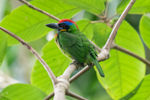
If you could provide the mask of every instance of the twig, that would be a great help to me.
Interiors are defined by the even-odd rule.
[[[113,18],[118,15],[118,13],[114,13],[116,14],[107,19],[108,21],[112,19]]]
[[[52,93],[45,98],[44,100],[48,100],[54,96],[54,92]]]
[[[79,77],[90,69],[90,67],[88,65],[85,67],[80,71],[69,79],[70,84],[71,83]],[[92,67],[93,67],[93,66],[92,65]]]
[[[95,21],[91,21],[91,23],[105,23],[105,21],[103,20],[99,20]]]
[[[106,18],[104,17],[106,16],[102,16],[98,14],[95,14],[96,16],[102,19]]]
[[[31,53],[36,57],[43,66],[51,78],[53,85],[57,84],[58,82],[58,81],[53,73],[50,68],[46,63],[38,54],[31,46],[22,39],[21,38],[17,36],[13,33],[2,27],[0,27],[1,30],[13,37],[21,43],[28,48]]]
[[[108,5],[108,0],[106,2],[106,6],[105,9],[106,7],[105,12],[104,16],[107,18],[106,15],[107,17]]]
[[[109,50],[110,50],[112,43],[116,35],[120,25],[121,25],[121,24],[123,20],[127,14],[128,12],[131,8],[136,0],[131,0],[125,9],[117,22],[114,27],[105,45],[103,48]]]
[[[25,0],[18,0],[21,2],[25,4],[29,7],[42,13],[46,15],[55,20],[60,21],[60,19],[55,16],[52,15],[47,12],[40,9],[32,5],[28,2]]]
[[[120,51],[132,56],[138,59],[149,66],[150,68],[150,62],[147,60],[143,58],[132,52],[128,50],[117,45],[116,44],[113,48]]]
[[[67,91],[66,95],[67,94],[69,96],[76,98],[78,100],[87,100],[87,99],[80,96],[70,91]]]
[[[101,48],[100,48],[94,43],[90,40],[89,40],[95,48],[99,53],[101,52]]]

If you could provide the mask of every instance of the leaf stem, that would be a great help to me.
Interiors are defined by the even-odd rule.
[[[126,49],[121,47],[116,44],[113,48],[114,49],[118,50],[132,56],[136,58],[146,64],[150,67],[150,62],[147,60],[143,58],[132,52]]]
[[[87,99],[80,96],[70,91],[67,91],[66,95],[67,94],[69,96],[76,98],[78,100],[87,100]]]
[[[104,16],[107,18],[106,15],[107,17],[108,5],[108,0],[106,2],[106,6],[105,9],[106,7],[105,12]]]
[[[113,18],[118,15],[118,13],[114,13],[116,14],[107,19],[108,21],[112,19]]]

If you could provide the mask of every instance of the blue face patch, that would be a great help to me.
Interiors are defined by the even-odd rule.
[[[69,25],[73,25],[74,24],[68,21],[66,21],[61,23],[66,23],[64,24],[71,26]]]

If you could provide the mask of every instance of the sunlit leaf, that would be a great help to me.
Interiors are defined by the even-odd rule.
[[[100,14],[104,11],[105,7],[104,2],[103,4],[103,0],[63,0],[64,2],[68,4],[73,5],[80,8],[92,13],[99,14]]]
[[[132,8],[130,9],[129,14],[143,14],[149,12],[150,12],[150,1],[148,0],[143,0],[145,1],[141,0],[136,0]],[[122,13],[126,6],[128,5],[129,1],[132,1],[130,0],[122,0],[122,2],[118,5],[117,10],[118,13]]]
[[[60,76],[69,65],[71,62],[71,60],[69,59],[63,54],[62,53],[57,46],[54,41],[55,40],[52,40],[48,43],[47,43],[45,47],[44,46],[42,53],[43,51],[43,55],[42,57],[50,67],[55,75],[58,76]],[[32,71],[31,78],[31,83],[39,88],[48,94],[50,94],[50,91],[51,93],[53,89],[53,85],[49,76],[44,68],[39,61],[36,61],[36,62]]]
[[[94,34],[93,39],[96,44],[100,47],[102,48],[106,42],[108,38],[111,31],[111,28],[109,27],[104,23],[95,23],[94,26]]]
[[[100,77],[98,73],[97,74],[98,78],[100,82],[104,87],[109,94],[113,99],[118,99],[123,97],[132,91],[141,81],[145,75],[145,66],[142,62],[131,56],[116,50],[111,50],[110,53],[110,57],[108,60],[101,62],[101,64],[103,68],[105,76],[105,78]],[[122,47],[129,50],[142,57],[145,58],[144,50],[143,45],[138,34],[132,27],[132,26],[125,21],[123,21],[118,31],[117,35],[115,39],[116,44],[117,44]]]
[[[33,41],[38,39],[47,34],[51,29],[45,26],[45,25],[49,23],[56,22],[56,21],[41,13],[37,11],[32,9],[25,5],[21,6],[12,11],[12,13],[4,18],[1,23],[0,26],[1,26],[9,30],[14,33],[18,36],[25,40],[27,42]],[[30,2],[32,4],[43,10],[47,11],[47,12],[56,16],[61,19],[66,18],[70,18],[76,13],[79,11],[79,8],[71,6],[61,2],[60,0],[35,0]],[[16,44],[20,43],[19,42],[13,38],[9,36],[8,37],[8,45],[10,46]]]
[[[10,85],[4,89],[2,91],[0,94],[0,100],[43,100],[47,95],[42,91],[36,87],[28,84],[12,84],[14,85]]]
[[[150,75],[147,75],[142,82],[142,85],[141,83],[140,87],[136,93],[130,100],[139,100],[137,99],[144,100],[150,100],[150,90],[149,92],[150,88],[150,84],[149,86],[150,82]]]
[[[78,26],[81,32],[83,32],[86,36],[87,38],[92,39],[93,35],[93,24],[91,24],[90,20],[84,19],[82,20],[76,22],[76,23]]]
[[[140,26],[140,30],[141,36],[144,42],[147,46],[149,49],[150,47],[150,38],[149,40],[150,34],[150,16],[148,15],[143,15],[142,19],[141,17]]]

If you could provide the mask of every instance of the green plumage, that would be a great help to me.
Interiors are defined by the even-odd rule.
[[[92,45],[88,39],[83,33],[78,30],[70,34],[71,33],[65,32],[59,32],[59,35],[57,35],[56,42],[59,46],[62,49],[63,53],[67,55],[81,64],[85,63],[89,64],[93,62],[95,65],[101,76],[104,77],[104,74],[102,69],[96,58],[97,54],[96,50],[95,50],[93,45]]]
[[[55,37],[55,39],[56,43],[63,53],[68,56],[74,60],[78,62],[78,64],[79,64],[84,67],[85,64],[91,65],[91,63],[94,63],[101,76],[104,77],[104,74],[102,69],[96,57],[97,57],[97,53],[93,45],[92,45],[88,39],[83,33],[79,31],[78,27],[75,22],[74,22],[71,20],[65,19],[61,19],[63,20],[60,20],[58,24],[54,23],[45,25],[51,28],[59,30],[58,31],[58,32]]]

